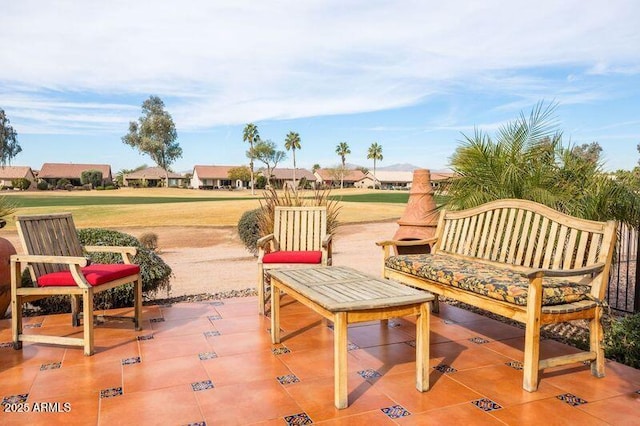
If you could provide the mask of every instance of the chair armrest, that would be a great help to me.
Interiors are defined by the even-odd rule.
[[[89,262],[88,258],[83,257],[73,256],[60,256],[38,255],[32,255],[23,254],[19,255],[11,255],[11,262],[30,263],[42,263],[61,264],[76,265],[82,267],[86,266]]]
[[[111,253],[115,253],[128,254],[134,257],[137,253],[137,248],[132,246],[83,246],[84,250],[91,253],[102,252]]]
[[[605,268],[605,264],[601,262],[590,266],[579,268],[567,270],[554,270],[538,268],[535,268],[521,273],[523,277],[530,278],[528,279],[535,278],[539,274],[543,274],[540,276],[553,277],[565,277],[578,276],[590,274],[595,274],[600,272]]]
[[[327,234],[323,240],[322,243],[322,247],[325,248],[325,249],[329,247],[332,242],[332,234]]]
[[[270,234],[268,235],[267,235],[258,239],[256,243],[257,247],[260,248],[264,248],[268,242],[272,241],[275,238],[274,234]]]

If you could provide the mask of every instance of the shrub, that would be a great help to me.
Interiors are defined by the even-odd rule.
[[[157,251],[158,245],[158,235],[154,233],[150,232],[149,232],[142,234],[139,239],[140,243],[145,247],[150,250],[155,251],[153,252]]]
[[[45,181],[41,181],[37,183],[37,189],[40,190],[48,190],[49,188],[49,184]]]
[[[56,189],[64,189],[66,185],[70,185],[70,181],[69,180],[65,178],[60,178],[56,183]]]
[[[241,217],[238,223],[238,233],[241,240],[244,244],[248,251],[255,255],[257,254],[257,241],[260,237],[258,218],[261,209],[257,209],[246,211]]]
[[[636,369],[640,368],[640,312],[620,318],[612,318],[605,326],[605,330],[604,345],[606,357],[622,363]]]
[[[102,184],[103,180],[103,176],[101,171],[97,170],[86,170],[81,172],[81,183],[84,185],[91,185],[92,189]]]
[[[15,188],[22,190],[28,190],[31,185],[31,181],[25,178],[20,178],[16,179],[12,179],[12,186]]]
[[[112,230],[97,228],[78,229],[79,240],[83,245],[106,246],[134,246],[138,250],[133,262],[140,266],[144,297],[153,299],[159,290],[165,290],[169,295],[170,289],[170,278],[172,274],[171,268],[153,251],[145,247],[134,236]],[[129,306],[133,306],[133,284],[128,284],[97,294],[94,299],[96,309],[108,309]],[[49,313],[58,312],[70,312],[70,306],[68,296],[53,296],[32,303]],[[88,256],[93,263],[112,263],[121,262],[121,255],[110,253],[89,253]],[[32,286],[31,279],[27,272],[23,277],[23,285]]]

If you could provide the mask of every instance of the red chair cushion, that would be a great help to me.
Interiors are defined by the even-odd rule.
[[[263,263],[290,263],[313,264],[317,264],[321,263],[322,257],[322,251],[277,251],[271,253],[265,254],[263,258]]]
[[[81,269],[83,274],[88,283],[95,286],[107,283],[118,279],[137,274],[140,272],[139,266],[132,264],[92,264]],[[42,287],[51,286],[77,286],[70,271],[64,271],[47,274],[38,278],[38,286]]]

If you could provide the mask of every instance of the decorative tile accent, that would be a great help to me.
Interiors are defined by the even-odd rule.
[[[290,375],[279,376],[278,375],[277,380],[281,385],[296,383],[300,382],[299,378],[296,375],[292,374],[288,374]]]
[[[489,399],[485,398],[483,398],[470,402],[474,405],[482,410],[486,412],[494,411],[502,408],[500,405],[493,401]]]
[[[446,319],[442,320],[443,323],[449,325],[456,324],[456,322],[452,320]]]
[[[353,343],[349,342],[348,342],[347,346],[347,350],[350,351],[360,349],[360,347]]]
[[[304,413],[300,413],[284,417],[284,420],[288,426],[306,425],[313,424],[313,422],[307,414],[303,412]]]
[[[141,363],[141,357],[129,357],[131,358],[126,358],[121,360],[121,365],[131,365]]]
[[[445,364],[441,364],[434,367],[433,368],[440,372],[445,374],[457,372],[457,369]]]
[[[411,347],[415,348],[417,343],[416,344],[416,340],[411,340],[404,342]]]
[[[395,406],[385,407],[387,408],[382,408],[381,411],[391,419],[395,419],[411,415],[412,414],[403,407],[399,405],[393,405]]]
[[[489,340],[479,337],[475,337],[468,339],[470,342],[478,344],[484,344],[489,343]]]
[[[188,424],[187,426],[206,426],[206,422],[204,421],[200,422],[197,422]]]
[[[638,390],[634,393],[640,394],[640,390]]]
[[[113,387],[115,388],[110,388],[101,390],[100,393],[100,398],[108,398],[115,397],[123,395],[123,391],[122,387]]]
[[[154,339],[154,335],[153,334],[149,334],[149,335],[138,336],[137,339],[139,341],[145,341]]]
[[[13,342],[3,342],[1,343],[0,344],[0,348],[13,348]]]
[[[205,337],[210,337],[219,336],[222,334],[217,330],[210,330],[203,333]]]
[[[40,328],[42,327],[42,323],[32,323],[28,324],[25,324],[23,327],[26,329],[36,328]]]
[[[381,377],[381,374],[375,370],[371,369],[365,369],[367,370],[362,370],[357,372],[362,378],[367,379],[371,379]]]
[[[523,370],[523,363],[519,361],[511,361],[504,364],[506,365],[517,370]]]
[[[334,324],[332,323],[328,323],[327,325],[327,329],[328,328],[332,330],[334,330]]]
[[[217,352],[203,352],[198,355],[200,360],[207,360],[216,358],[219,356],[215,353]]]
[[[223,306],[225,303],[223,301],[219,300],[216,300],[209,303],[209,304],[213,306]]]
[[[0,405],[4,406],[7,404],[17,404],[24,403],[27,401],[29,393],[26,394],[20,394],[8,396],[3,397],[2,401]]]
[[[53,362],[55,363],[42,364],[40,368],[40,371],[57,369],[61,368],[61,362]]]
[[[158,318],[154,318],[150,319],[151,324],[152,323],[156,323],[165,322],[165,319],[162,317]]]
[[[281,346],[283,347],[274,348],[272,349],[272,353],[275,355],[280,355],[292,352],[287,347]]]
[[[555,396],[559,399],[572,406],[577,406],[588,403],[589,402],[581,398],[570,393]]]
[[[219,314],[214,314],[216,315],[211,315],[207,317],[210,321],[214,321],[222,319],[222,316]]]
[[[214,388],[214,383],[210,380],[205,380],[207,381],[196,382],[191,384],[193,391],[201,391]]]

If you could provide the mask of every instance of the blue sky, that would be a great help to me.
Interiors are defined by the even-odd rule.
[[[373,141],[383,146],[382,166],[405,162],[434,170],[443,170],[465,134],[471,135],[476,127],[493,135],[500,125],[530,111],[538,101],[557,102],[556,114],[567,144],[601,143],[606,170],[629,169],[638,164],[640,136],[640,4],[637,0],[448,1],[332,1],[210,1],[202,0],[72,1],[0,0],[3,17],[0,31],[4,51],[0,60],[0,103],[14,127],[23,151],[11,164],[39,168],[43,162],[109,163],[115,171],[153,162],[120,141],[130,122],[141,115],[141,103],[151,95],[160,96],[174,119],[184,154],[172,167],[177,171],[190,171],[195,164],[245,164],[247,144],[242,142],[242,129],[247,122],[257,123],[262,139],[271,139],[282,149],[288,131],[300,133],[302,148],[296,155],[298,166],[310,168],[315,162],[326,168],[340,163],[334,147],[345,140],[352,149],[347,162],[372,167],[365,153]],[[283,165],[291,167],[291,157]]]

